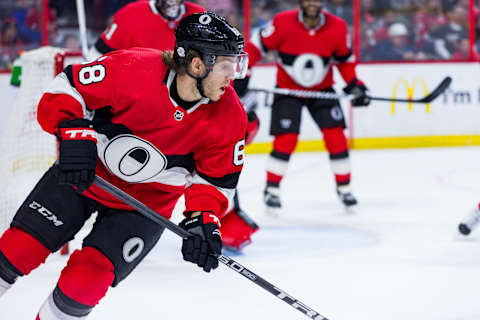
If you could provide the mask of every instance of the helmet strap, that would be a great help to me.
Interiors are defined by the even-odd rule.
[[[210,67],[209,69],[208,67],[205,75],[201,77],[197,77],[190,73],[186,67],[184,65],[184,69],[187,75],[196,80],[196,86],[201,96],[208,99],[208,98],[205,94],[203,88],[203,80],[208,77],[208,76],[211,71]]]

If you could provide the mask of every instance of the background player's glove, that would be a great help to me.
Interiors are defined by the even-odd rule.
[[[257,134],[259,129],[259,119],[256,114],[254,110],[250,110],[247,114],[248,119],[246,133],[246,145],[250,144],[253,140]]]
[[[246,76],[245,78],[241,79],[235,79],[233,83],[233,88],[234,86],[235,91],[240,98],[244,97],[248,91],[248,87],[250,79],[250,76]]]
[[[98,159],[96,143],[97,139],[96,133],[91,127],[91,121],[84,119],[73,119],[61,123],[56,134],[59,141],[59,184],[71,184],[76,187],[78,192],[82,193],[86,189],[92,184],[95,176],[95,169]]]
[[[184,260],[195,263],[205,271],[207,272],[218,267],[218,259],[211,254],[217,255],[221,254],[222,244],[221,234],[219,228],[219,220],[212,212],[202,211],[199,216],[191,217],[192,213],[186,213],[187,218],[181,221],[179,225],[184,229],[193,234],[193,236],[183,240],[182,247],[182,253]]]
[[[366,94],[368,90],[366,86],[359,80],[355,78],[353,78],[343,90],[346,94],[350,94],[354,96],[354,97],[351,102],[354,107],[360,107],[367,106],[370,104],[371,100]]]
[[[249,91],[248,88],[250,77],[248,76],[243,79],[238,79],[234,80],[233,86],[236,92],[245,108],[247,112],[248,121],[247,125],[246,142],[247,145],[252,142],[254,138],[258,132],[259,128],[259,119],[254,111],[257,106],[257,100],[256,93]]]

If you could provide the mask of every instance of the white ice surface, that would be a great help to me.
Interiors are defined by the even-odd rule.
[[[480,229],[465,238],[456,233],[458,222],[480,201],[480,147],[373,151],[352,151],[353,188],[360,204],[348,213],[337,200],[326,152],[295,154],[292,158],[288,174],[282,185],[283,213],[276,219],[265,215],[261,197],[265,176],[266,155],[249,155],[239,184],[241,207],[261,225],[261,230],[253,236],[253,244],[246,248],[243,255],[232,257],[272,283],[332,320],[480,320]],[[132,275],[109,293],[93,311],[88,319],[147,319],[170,320],[195,319],[261,320],[274,319],[308,319],[304,315],[224,266],[208,274],[181,259],[179,238],[166,231],[160,242]],[[66,258],[55,255],[30,275],[21,279],[0,300],[0,320],[33,320],[40,305],[54,287]],[[181,219],[177,213],[173,221]]]

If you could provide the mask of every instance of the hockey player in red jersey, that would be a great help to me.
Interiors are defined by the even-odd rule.
[[[365,93],[368,88],[356,77],[355,66],[351,61],[351,54],[346,23],[341,19],[322,10],[322,0],[300,0],[300,10],[290,10],[277,14],[269,24],[247,44],[251,66],[260,59],[266,51],[277,51],[278,57],[276,87],[291,89],[332,92],[333,78],[332,66],[336,66],[347,84],[344,91],[355,96],[352,102],[353,106],[366,106],[370,102]],[[275,210],[281,207],[279,185],[286,173],[288,163],[297,143],[300,127],[302,106],[306,106],[311,116],[321,130],[329,156],[337,187],[336,192],[345,206],[354,206],[357,202],[350,189],[350,168],[347,142],[343,131],[346,125],[341,107],[338,100],[307,99],[284,95],[277,95],[272,106],[271,133],[274,137],[273,148],[267,166],[267,180],[264,197],[267,208]]]
[[[199,5],[181,0],[152,0],[148,1],[139,1],[131,3],[120,9],[114,16],[111,24],[97,40],[90,50],[88,59],[93,60],[106,53],[120,49],[126,49],[134,47],[140,47],[153,48],[161,50],[169,50],[173,49],[175,42],[174,31],[179,21],[184,17],[191,14],[205,11],[205,9]]]
[[[117,49],[125,49],[135,47],[144,47],[162,50],[170,50],[174,48],[174,29],[181,18],[196,12],[202,12],[206,10],[197,4],[180,0],[157,0],[155,1],[141,1],[130,4],[124,7],[115,14],[112,23],[99,38],[89,51],[89,59],[94,60],[102,55]],[[251,242],[251,235],[258,230],[258,226],[240,207],[237,194],[235,195],[234,207],[229,209],[226,214],[222,216],[222,225],[223,243],[225,247],[231,250],[239,251]],[[251,141],[258,130],[258,119],[252,109],[248,114],[247,139]]]
[[[56,251],[75,236],[93,211],[99,212],[94,227],[84,239],[82,247],[71,255],[53,291],[41,307],[36,319],[45,320],[84,319],[105,295],[110,286],[114,287],[132,272],[159,239],[164,229],[92,183],[96,174],[138,199],[166,218],[170,217],[175,204],[181,195],[185,196],[185,217],[179,225],[194,235],[182,241],[182,254],[185,260],[193,262],[207,272],[218,267],[218,260],[209,254],[220,254],[222,246],[218,217],[223,214],[232,198],[243,164],[247,114],[230,84],[234,78],[244,76],[248,59],[244,53],[244,42],[240,33],[223,19],[212,13],[197,13],[182,19],[175,32],[176,50],[163,52],[153,49],[139,48],[112,52],[90,63],[70,66],[57,76],[39,102],[38,120],[44,130],[57,136],[59,143],[59,160],[43,176],[16,213],[9,228],[0,238],[0,295],[13,285],[17,278],[27,274],[44,262],[49,254]]]

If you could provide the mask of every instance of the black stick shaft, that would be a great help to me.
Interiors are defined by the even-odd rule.
[[[306,98],[321,99],[332,100],[337,99],[348,98],[352,96],[338,93],[330,92],[314,91],[277,88],[270,89],[262,88],[252,88],[248,90],[256,92],[263,92],[267,93],[284,95],[293,96],[301,98]],[[447,77],[441,81],[441,82],[431,93],[426,96],[422,98],[414,99],[405,99],[401,98],[368,96],[371,100],[380,101],[394,102],[415,103],[430,103],[448,88],[452,80],[450,77]]]
[[[222,254],[215,257],[222,263],[272,294],[286,303],[290,305],[310,318],[316,320],[328,320],[328,319],[284,291],[278,288],[231,258]],[[136,210],[141,214],[155,222],[161,225],[183,238],[191,236],[189,232],[180,227],[176,224],[165,218],[139,201],[115,186],[103,179],[95,175],[94,184],[96,185],[105,191],[108,192]]]

